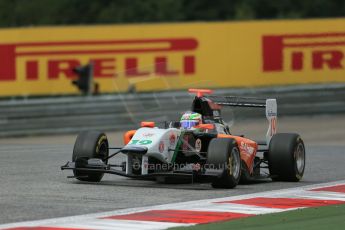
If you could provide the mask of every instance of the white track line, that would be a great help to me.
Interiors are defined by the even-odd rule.
[[[206,205],[185,208],[182,210],[202,211],[223,212],[229,212],[240,213],[257,215],[258,214],[265,214],[286,211],[285,209],[268,208],[264,208],[255,206],[248,205],[244,205],[232,203],[210,203]]]
[[[278,212],[286,210],[270,208],[272,209],[248,205],[230,204],[214,204],[217,202],[237,200],[260,197],[277,197],[300,198],[325,199],[345,201],[345,194],[323,191],[309,191],[312,189],[320,188],[345,184],[345,180],[326,183],[310,185],[301,187],[269,191],[251,194],[241,195],[229,197],[218,198],[176,203],[143,207],[118,210],[107,212],[66,217],[41,220],[23,222],[0,225],[0,229],[19,227],[52,226],[58,227],[62,226],[67,227],[77,226],[90,229],[113,229],[117,228],[128,229],[132,228],[139,229],[164,229],[176,226],[186,226],[191,224],[170,223],[166,222],[118,220],[105,220],[100,218],[117,215],[121,215],[134,213],[153,210],[164,210],[168,209],[181,210],[190,210],[224,212],[233,212],[251,214],[260,214]]]
[[[163,222],[143,221],[119,220],[99,219],[89,219],[83,222],[73,223],[66,223],[57,225],[51,224],[53,225],[44,225],[50,227],[73,228],[81,229],[85,229],[118,230],[125,230],[123,229],[130,230],[130,229],[137,230],[152,230],[165,229],[173,227],[190,226],[195,224],[187,224],[173,223]]]

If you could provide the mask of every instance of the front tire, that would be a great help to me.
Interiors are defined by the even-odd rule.
[[[109,154],[109,146],[107,138],[105,134],[101,132],[95,131],[84,131],[79,134],[76,140],[73,151],[72,160],[76,165],[76,167],[82,167],[86,164],[88,159],[93,158],[98,158],[104,161],[104,163],[107,163],[107,160],[105,160]],[[74,175],[78,180],[82,181],[99,182],[102,178],[104,174],[103,173],[86,171],[78,170],[73,170]]]
[[[283,133],[279,133],[274,135],[271,140],[269,145],[268,160],[269,170],[273,180],[285,181],[296,182],[301,180],[303,176],[305,167],[305,149],[304,142],[298,134]]]
[[[213,167],[219,167],[223,170],[220,177],[216,178],[212,183],[212,188],[234,188],[239,182],[241,175],[241,163],[240,152],[238,148],[235,140],[230,138],[215,138],[210,141],[208,148],[208,157],[207,162],[209,166],[213,165]]]

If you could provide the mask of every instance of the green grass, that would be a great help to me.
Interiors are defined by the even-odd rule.
[[[261,215],[240,219],[225,222],[221,222],[209,224],[204,224],[188,227],[169,228],[171,230],[204,230],[208,229],[217,230],[223,229],[248,230],[277,230],[275,229],[284,230],[332,230],[337,229],[341,230],[345,229],[345,204],[343,205],[336,205],[314,208],[309,208],[272,214]]]

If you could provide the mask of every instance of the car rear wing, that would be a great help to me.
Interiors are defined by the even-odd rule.
[[[230,106],[249,107],[266,107],[266,99],[256,98],[246,97],[226,96],[211,96],[207,95],[209,96],[204,96],[209,99],[214,103],[219,105]]]
[[[266,117],[269,123],[268,128],[266,135],[266,142],[267,146],[268,146],[272,137],[277,131],[277,104],[276,99],[267,99],[247,97],[227,96],[220,96],[208,95],[204,97],[210,100],[215,104],[226,106],[250,107],[265,108],[265,111]]]

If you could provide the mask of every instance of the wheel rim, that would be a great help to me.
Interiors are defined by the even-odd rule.
[[[99,155],[102,160],[106,158],[108,154],[107,155],[108,151],[108,146],[106,142],[102,142],[100,147],[99,148]]]
[[[233,148],[230,155],[228,160],[229,174],[235,178],[238,178],[240,173],[240,161],[239,152],[237,148]]]
[[[299,143],[296,148],[294,153],[296,165],[296,168],[299,174],[301,174],[303,172],[305,165],[305,151],[303,143]]]

